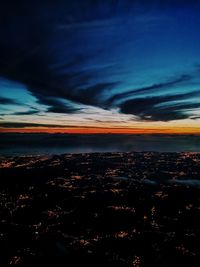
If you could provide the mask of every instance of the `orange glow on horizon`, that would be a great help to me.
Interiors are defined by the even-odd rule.
[[[189,127],[163,128],[165,127],[159,128],[153,128],[149,129],[141,128],[99,128],[95,127],[91,128],[77,127],[61,128],[33,127],[27,127],[25,128],[0,128],[0,133],[50,133],[55,134],[53,133],[80,134],[200,134],[200,128],[193,127]]]

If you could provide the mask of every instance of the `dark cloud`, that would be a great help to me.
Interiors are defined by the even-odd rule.
[[[130,97],[138,94],[139,93],[150,93],[155,90],[158,90],[166,88],[170,88],[177,85],[190,80],[192,79],[192,76],[188,75],[181,75],[181,76],[175,79],[168,81],[162,83],[154,84],[150,86],[145,87],[136,89],[126,92],[119,93],[114,95],[109,99],[108,98],[108,103],[110,104],[116,101],[121,100],[124,98]]]
[[[40,104],[50,105],[49,111],[54,112],[71,113],[77,110],[76,108],[72,108],[66,107],[66,105],[63,101],[51,100],[54,98],[61,98],[64,100],[69,100],[78,104],[90,105],[103,107],[104,105],[101,101],[101,95],[106,91],[116,86],[117,82],[109,83],[97,83],[90,86],[87,85],[91,76],[91,73],[72,71],[68,69],[62,71],[64,73],[58,73],[53,69],[49,68],[50,63],[48,57],[50,57],[40,46],[39,50],[35,54],[31,55],[30,54],[24,55],[26,52],[17,47],[11,46],[10,48],[4,47],[0,47],[0,55],[1,59],[0,66],[0,75],[6,77],[7,79],[14,80],[26,85],[31,94],[37,98]],[[76,63],[72,62],[68,63],[68,68],[73,68]],[[23,58],[23,60],[18,61],[19,58]],[[60,67],[62,70],[63,66]]]
[[[102,98],[103,93],[113,88],[119,84],[121,84],[118,82],[109,82],[105,83],[99,83],[93,86],[88,87],[83,90],[80,91],[78,97],[78,98],[80,102],[85,104],[98,106],[103,108],[107,108],[107,104],[105,103],[104,102]]]
[[[17,100],[12,99],[0,96],[0,104],[3,105],[16,105],[17,104],[18,105],[19,104]]]
[[[35,127],[45,127],[50,128],[48,127],[53,128],[65,128],[66,126],[59,125],[47,124],[41,124],[33,123],[17,122],[0,122],[0,127],[7,128],[18,128]]]
[[[20,115],[18,116],[25,115],[34,115],[39,113],[39,111],[37,110],[30,110],[26,111],[23,111],[19,112],[21,111],[17,112],[15,112],[11,115]]]
[[[80,128],[80,126],[78,125],[69,125],[69,126],[61,124],[48,124],[34,123],[18,122],[2,121],[0,123],[0,128],[19,128],[34,127],[38,127],[55,128],[63,128],[67,129],[68,127],[71,128]],[[89,129],[92,127],[88,126],[84,126],[83,128],[89,128]],[[95,128],[101,128],[103,127],[95,126]]]
[[[165,121],[185,119],[189,117],[186,111],[191,109],[200,108],[200,103],[188,103],[187,101],[189,97],[198,97],[200,93],[197,91],[186,93],[174,95],[155,96],[143,98],[137,98],[125,101],[120,105],[120,109],[122,113],[128,114],[132,114],[138,116],[141,120],[156,121]],[[173,102],[171,101],[184,100],[186,102]]]
[[[72,105],[64,103],[60,100],[54,99],[47,99],[47,97],[44,101],[45,104],[51,107],[48,108],[49,113],[50,112],[61,113],[75,113],[81,110],[80,108],[76,108],[71,104]]]
[[[191,116],[191,117],[193,120],[200,119],[200,116]]]
[[[97,15],[99,19],[105,17],[107,12],[99,6],[102,3],[98,1],[66,1],[62,0],[55,3],[51,1],[47,1],[43,2],[39,1],[21,1],[17,3],[14,1],[5,1],[2,5],[0,12],[0,19],[1,23],[0,32],[1,39],[0,44],[0,76],[24,84],[34,97],[38,99],[39,103],[44,104],[49,106],[49,111],[53,112],[72,113],[78,109],[69,107],[63,101],[51,100],[54,98],[62,98],[79,104],[104,106],[100,100],[101,94],[115,85],[116,83],[90,82],[92,75],[91,71],[83,71],[77,70],[86,58],[94,56],[91,51],[88,55],[82,48],[83,52],[78,51],[72,52],[74,45],[77,45],[76,36],[76,32],[66,34],[61,36],[56,28],[60,25],[69,25],[73,22],[81,23],[83,21],[88,21],[96,19],[94,13],[90,11],[94,8],[100,10]],[[118,3],[112,2],[112,6]]]

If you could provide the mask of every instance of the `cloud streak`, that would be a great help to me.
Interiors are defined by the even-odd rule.
[[[195,92],[183,93],[184,94],[170,95],[158,96],[139,98],[128,100],[120,104],[120,111],[123,113],[137,115],[140,119],[148,121],[167,121],[185,119],[191,117],[186,111],[192,109],[200,108],[200,103],[188,103],[187,100],[191,97],[199,97],[200,93],[199,91],[193,91]],[[185,100],[185,102],[177,102],[175,101]],[[173,104],[170,103],[173,102]]]
[[[124,98],[133,97],[138,94],[145,93],[153,93],[151,92],[157,90],[159,91],[163,89],[168,89],[172,88],[177,85],[184,83],[182,82],[187,82],[193,79],[191,75],[181,75],[180,77],[176,78],[176,79],[161,83],[155,84],[145,87],[136,89],[126,92],[119,93],[112,96],[108,101],[109,104],[111,104],[116,101],[122,101]]]
[[[43,127],[48,128],[65,128],[66,126],[51,124],[44,124],[36,123],[20,122],[0,122],[0,127],[5,128],[19,128],[34,127],[39,128]],[[72,127],[74,126],[69,126]]]
[[[18,105],[19,104],[18,101],[17,101],[14,99],[12,99],[0,96],[0,104],[3,105]]]

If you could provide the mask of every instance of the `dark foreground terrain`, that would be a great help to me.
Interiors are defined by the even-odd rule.
[[[200,154],[196,153],[107,153],[85,154],[70,154],[58,156],[35,156],[0,158],[0,266],[14,265],[23,266],[117,266],[133,266],[137,267],[146,266],[172,267],[179,266],[200,266]]]

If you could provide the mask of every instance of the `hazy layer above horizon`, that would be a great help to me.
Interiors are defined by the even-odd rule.
[[[17,134],[11,133],[9,134],[0,134],[0,156],[11,156],[53,154],[76,153],[110,152],[146,151],[167,152],[181,152],[185,151],[194,152],[200,152],[200,135],[137,135],[95,134],[91,135],[69,134]]]

